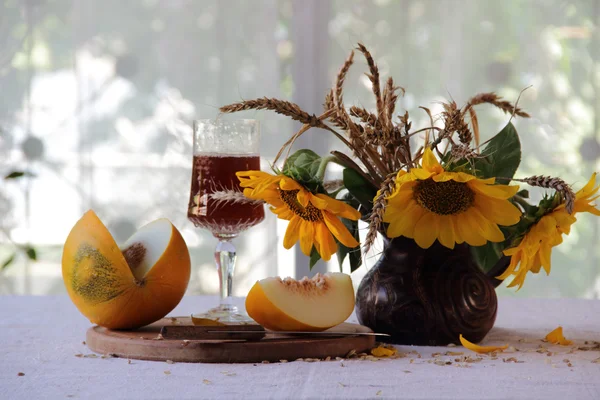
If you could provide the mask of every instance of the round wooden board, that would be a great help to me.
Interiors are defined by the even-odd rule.
[[[192,325],[190,317],[179,317],[175,318],[165,318],[150,325],[134,331],[118,331],[96,326],[89,329],[86,336],[86,344],[92,351],[103,354],[110,354],[124,358],[160,361],[218,363],[245,363],[286,360],[290,361],[300,358],[310,358],[343,357],[353,350],[359,353],[374,347],[376,337],[370,336],[353,335],[333,337],[305,337],[278,335],[268,335],[263,339],[256,341],[189,340],[191,341],[159,339],[160,330],[163,326],[176,325]],[[372,332],[369,328],[358,324],[344,323],[330,329],[345,332]]]

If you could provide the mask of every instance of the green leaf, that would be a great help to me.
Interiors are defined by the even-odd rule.
[[[35,249],[33,247],[29,246],[25,246],[23,249],[30,260],[36,261],[37,259],[37,253]]]
[[[350,193],[360,204],[364,209],[360,211],[364,215],[371,212],[373,205],[373,200],[377,193],[376,188],[361,175],[350,167],[343,170],[343,181],[346,188]]]
[[[4,177],[5,180],[16,179],[26,176],[35,176],[29,172],[25,171],[12,171]]]
[[[323,192],[322,183],[318,177],[317,174],[321,161],[321,157],[310,149],[300,149],[289,157],[284,164],[282,173],[300,183],[308,189],[314,192]]]
[[[502,226],[500,228],[506,239],[502,242],[489,242],[482,246],[471,246],[471,250],[474,260],[481,269],[486,272],[493,268],[503,255],[503,251],[518,245],[524,235],[535,222],[537,218],[525,216],[516,224],[508,227]]]
[[[16,254],[17,253],[13,253],[8,259],[6,259],[0,268],[0,270],[4,270],[6,268],[11,264],[12,264],[15,258]]]
[[[502,256],[502,252],[506,246],[502,243],[497,243],[489,242],[482,246],[471,246],[471,252],[473,256],[474,260],[481,269],[485,272],[489,271],[497,262]]]
[[[477,176],[481,178],[499,177],[504,178],[512,178],[516,172],[521,160],[521,147],[517,132],[513,125],[509,122],[500,132],[491,139],[482,152],[482,157],[475,160],[474,164],[477,171]]]
[[[309,268],[311,271],[314,266],[321,258],[320,254],[318,252],[315,247],[313,247],[311,252],[309,266]]]
[[[349,258],[351,272],[353,272],[357,269],[362,265],[362,260],[360,247],[350,248],[339,242],[338,243],[337,255],[340,271],[343,272],[342,267],[344,261],[347,255]],[[359,241],[358,221],[349,220],[342,217],[342,222],[357,241]]]

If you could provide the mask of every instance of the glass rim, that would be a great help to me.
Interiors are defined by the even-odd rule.
[[[203,118],[201,119],[194,119],[192,120],[192,124],[204,123],[209,123],[213,124],[220,123],[240,123],[238,122],[247,123],[260,123],[260,120],[256,119],[247,118],[231,119],[209,118]]]

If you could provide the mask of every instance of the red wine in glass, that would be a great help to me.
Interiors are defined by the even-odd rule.
[[[214,234],[237,234],[261,222],[264,218],[264,205],[248,202],[241,202],[224,198],[227,192],[242,192],[235,172],[251,170],[260,170],[260,157],[256,155],[232,155],[209,153],[195,155],[193,159],[193,166],[191,187],[188,211],[188,218],[195,226],[209,230]]]

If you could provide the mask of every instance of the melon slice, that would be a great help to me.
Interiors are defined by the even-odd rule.
[[[130,329],[146,325],[156,321],[167,315],[179,303],[186,291],[190,276],[191,266],[188,248],[178,230],[166,219],[159,219],[144,226],[135,233],[119,248],[107,229],[94,212],[90,209],[73,227],[64,245],[62,260],[62,271],[64,283],[70,298],[82,314],[93,323],[112,329]]]
[[[353,313],[355,299],[353,286],[349,275],[341,273],[327,273],[323,275],[317,274],[311,280],[306,277],[298,281],[291,278],[282,279],[278,277],[272,277],[257,281],[248,294],[245,304],[248,315],[258,323],[268,329],[280,331],[293,331],[297,330],[310,331],[321,331],[337,325],[345,321]]]

